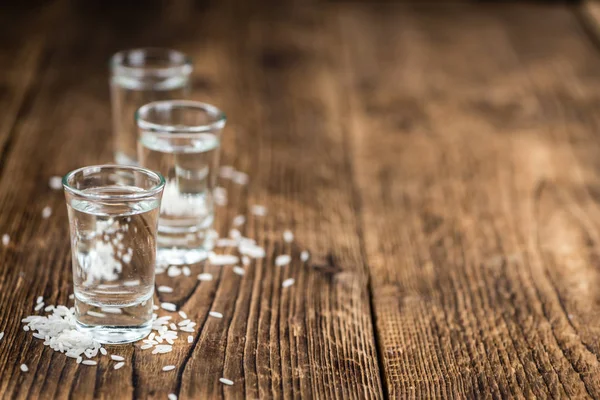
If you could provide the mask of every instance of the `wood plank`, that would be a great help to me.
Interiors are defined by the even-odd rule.
[[[598,282],[597,257],[598,220],[596,189],[598,182],[597,100],[600,54],[582,33],[576,17],[568,8],[541,6],[480,6],[392,7],[348,5],[338,20],[347,64],[346,79],[355,176],[361,197],[361,208],[379,348],[390,398],[417,397],[553,397],[600,397],[599,331],[600,303],[593,284]]]
[[[328,32],[327,14],[310,8],[299,12],[276,7],[267,13],[224,6],[199,7],[194,2],[179,2],[166,10],[153,2],[141,9],[119,8],[118,13],[101,3],[89,2],[60,10],[64,29],[51,33],[51,56],[44,71],[39,74],[37,95],[15,123],[15,138],[6,157],[0,184],[0,228],[11,236],[10,246],[0,248],[0,325],[6,336],[0,343],[0,394],[16,398],[164,397],[173,392],[184,398],[226,397],[231,398],[382,398],[382,389],[369,305],[365,264],[362,256],[354,193],[345,146],[335,56],[328,41],[315,40]],[[47,348],[22,330],[20,320],[31,313],[36,297],[42,293],[48,303],[66,304],[72,291],[68,227],[63,195],[48,188],[48,177],[60,175],[76,167],[108,161],[112,159],[106,61],[115,50],[147,43],[177,47],[191,54],[196,61],[195,98],[216,103],[228,112],[230,124],[225,131],[223,162],[248,172],[253,180],[247,188],[228,183],[230,205],[218,211],[216,227],[225,234],[234,215],[247,213],[251,204],[264,204],[270,209],[268,218],[250,218],[244,231],[266,247],[269,256],[251,265],[243,279],[233,273],[230,267],[194,266],[192,276],[207,270],[217,277],[212,283],[160,275],[156,282],[178,288],[175,294],[160,294],[160,300],[176,302],[199,326],[192,345],[179,341],[171,353],[155,357],[133,345],[108,347],[109,352],[123,355],[127,360],[126,366],[115,372],[106,356],[96,366],[80,366]],[[273,257],[286,252],[294,257],[290,267],[274,268]],[[297,239],[292,245],[283,243],[281,233],[285,227],[293,230]],[[311,250],[311,262],[304,264],[299,261],[300,250]],[[54,211],[50,219],[41,219],[41,209],[49,204]],[[296,279],[295,285],[284,290],[280,283],[289,276]],[[206,317],[210,309],[224,313],[223,320]],[[229,388],[217,382],[222,375],[236,382]],[[161,372],[161,367],[170,364],[178,365],[174,372]],[[30,373],[20,372],[20,363],[28,364]]]

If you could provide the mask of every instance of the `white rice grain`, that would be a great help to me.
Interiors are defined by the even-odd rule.
[[[43,208],[42,213],[42,218],[46,219],[50,217],[52,214],[52,208],[48,206],[47,206]]]
[[[289,243],[293,242],[294,238],[294,234],[289,230],[285,230],[283,233],[283,238],[285,242]]]
[[[245,255],[241,257],[242,264],[245,266],[246,266],[250,265],[251,261],[249,257]]]
[[[235,383],[231,380],[226,378],[220,378],[219,381],[224,384],[230,386],[231,386]]]
[[[51,176],[48,183],[50,188],[54,190],[58,190],[62,189],[62,178],[59,176]]]
[[[43,301],[43,296],[38,296],[36,300],[36,304],[42,303]]]
[[[174,365],[167,365],[162,368],[163,371],[170,371],[175,369],[177,367]]]
[[[102,355],[106,356],[107,354],[107,350],[105,348],[101,347],[100,350],[99,350]]]
[[[170,393],[168,396],[168,400],[178,400],[177,394],[176,396],[174,393]]]
[[[169,277],[176,277],[180,275],[181,275],[182,272],[180,268],[176,266],[170,266],[168,269],[167,273]]]
[[[74,298],[74,294],[71,294],[67,297],[71,300],[74,300],[75,296]]]
[[[184,266],[183,265],[182,270],[184,276],[189,276],[191,275],[191,271],[189,267],[188,266]]]
[[[182,310],[181,309],[178,313],[183,319],[187,319],[188,317],[186,313]]]
[[[234,239],[226,238],[221,238],[217,240],[215,244],[216,247],[234,247],[238,245],[238,241]]]
[[[82,362],[82,357],[80,356],[78,356],[76,360],[76,363],[79,364]]]
[[[0,342],[4,336],[4,332],[0,332]]]
[[[162,302],[164,303],[161,303],[161,308],[167,311],[169,311],[173,312],[177,311],[177,307],[175,304],[166,302]]]
[[[173,292],[173,288],[169,287],[170,286],[165,286],[163,285],[158,287],[157,291],[163,293],[171,293]]]
[[[228,265],[235,264],[239,262],[239,258],[237,256],[231,255],[219,255],[212,253],[209,256],[209,262],[213,265]]]
[[[152,348],[154,346],[151,344],[147,344],[143,345],[139,348],[142,350],[144,350]]]
[[[176,325],[174,323],[170,323],[169,327],[170,327],[171,330],[176,331],[178,329]]]
[[[208,273],[202,273],[197,276],[198,280],[203,281],[212,281],[213,279],[213,278],[212,274]]]
[[[119,362],[115,364],[113,368],[116,370],[117,370],[123,367],[126,364],[123,362]]]
[[[86,365],[93,366],[97,365],[97,362],[92,360],[86,360],[82,361],[82,364]]]
[[[310,256],[309,252],[305,250],[306,251],[302,251],[300,255],[300,260],[303,262],[307,262],[310,257]]]
[[[125,360],[124,357],[118,355],[114,355],[114,354],[110,356],[112,360],[117,361],[123,361]]]
[[[25,364],[21,364],[20,367],[21,371],[26,372],[30,371],[29,370],[28,366]]]
[[[253,205],[251,208],[251,213],[256,216],[266,216],[267,214],[267,209],[265,206],[259,205]]]
[[[43,309],[45,305],[42,301],[42,303],[38,303],[34,309],[36,311],[38,311],[42,309],[42,307]]]
[[[209,314],[210,316],[221,319],[222,317],[223,319],[223,314],[219,312],[214,311],[210,311]]]
[[[188,343],[192,343],[194,339],[195,338],[191,335],[189,335],[187,341],[188,339]]]
[[[245,216],[243,215],[238,215],[233,219],[232,224],[233,226],[238,227],[244,224],[246,220]]]
[[[289,264],[291,261],[291,257],[288,255],[280,255],[276,257],[275,261],[275,265],[279,267],[285,266]]]
[[[234,182],[241,185],[246,185],[249,181],[249,177],[246,173],[239,171],[235,171],[231,179]]]
[[[295,283],[295,279],[291,278],[288,278],[282,282],[282,288],[286,288],[291,286]]]
[[[232,166],[224,165],[226,166],[221,166],[219,169],[219,176],[225,179],[231,179],[233,176],[235,172],[235,170]]]
[[[8,246],[8,245],[10,241],[10,236],[7,234],[3,234],[2,239],[2,243],[4,246]]]
[[[234,266],[233,268],[233,272],[238,275],[240,276],[244,276],[245,272],[245,271],[242,267],[238,266]]]

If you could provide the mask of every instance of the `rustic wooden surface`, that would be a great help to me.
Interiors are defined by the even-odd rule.
[[[112,8],[102,2],[54,1],[0,12],[0,230],[11,235],[10,245],[0,247],[0,345],[0,398],[165,398],[171,392],[183,398],[331,398],[600,397],[600,209],[600,96],[600,53],[579,9],[562,5],[472,4],[426,5],[313,2],[265,5],[173,2],[169,8],[157,0]],[[111,161],[112,153],[106,60],[118,49],[147,45],[176,47],[194,57],[194,98],[219,104],[230,116],[223,143],[223,162],[249,173],[251,181],[246,188],[227,183],[230,203],[218,212],[217,229],[227,233],[232,218],[254,204],[265,204],[271,212],[267,218],[251,217],[244,230],[267,248],[268,257],[252,264],[241,278],[228,267],[198,266],[193,272],[209,271],[219,277],[211,283],[159,275],[157,283],[177,287],[176,294],[160,294],[160,300],[176,302],[199,326],[193,345],[179,341],[173,353],[156,357],[134,345],[108,347],[128,359],[125,367],[115,372],[106,357],[96,367],[80,366],[47,348],[22,329],[21,318],[32,313],[36,297],[41,294],[51,303],[66,304],[72,289],[67,217],[62,193],[49,189],[47,179],[83,165]],[[274,256],[290,251],[294,258],[290,267],[274,268]],[[293,230],[297,239],[291,246],[280,239],[284,228]],[[223,320],[206,318],[210,308],[224,312]],[[307,248],[313,256],[305,266],[297,256]],[[282,290],[281,281],[294,276],[296,285]],[[236,382],[230,388],[217,382],[222,375]],[[48,220],[40,216],[47,204],[55,211]],[[175,372],[160,371],[167,364],[177,365]],[[21,363],[29,365],[28,374],[18,370]]]

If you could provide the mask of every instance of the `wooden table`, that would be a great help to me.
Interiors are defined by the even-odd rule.
[[[562,5],[479,4],[463,3],[424,5],[305,1],[294,5],[215,2],[142,2],[113,8],[101,1],[37,3],[0,13],[0,232],[10,234],[10,245],[0,247],[0,354],[0,398],[165,398],[172,392],[183,398],[331,398],[600,397],[600,53],[583,10]],[[175,302],[199,325],[192,345],[179,341],[173,353],[156,357],[134,345],[107,348],[126,356],[126,366],[117,371],[105,356],[96,367],[79,365],[23,332],[21,319],[32,313],[38,294],[53,304],[71,304],[71,259],[65,203],[62,193],[48,188],[48,178],[81,166],[111,161],[112,149],[106,60],[118,49],[148,45],[176,47],[194,57],[194,98],[220,105],[230,116],[223,143],[223,161],[252,176],[247,187],[223,181],[229,192],[229,205],[218,210],[217,230],[226,233],[235,214],[250,215],[243,232],[267,248],[267,257],[252,264],[243,278],[233,273],[231,267],[193,266],[193,275],[207,271],[219,277],[211,282],[157,276],[158,283],[175,286],[175,294],[160,293],[160,300]],[[274,257],[287,252],[294,257],[290,267],[275,268]],[[251,204],[267,205],[268,218],[250,217]],[[288,227],[297,235],[294,244],[283,243],[280,233]],[[223,311],[223,320],[206,317],[210,308]],[[302,249],[313,255],[306,265],[298,260]],[[293,277],[296,285],[283,290],[281,281]],[[51,218],[41,218],[45,205],[54,209]],[[218,382],[222,376],[235,381],[231,388]],[[174,372],[161,372],[166,364],[178,365]],[[28,364],[30,372],[20,372],[20,363]]]

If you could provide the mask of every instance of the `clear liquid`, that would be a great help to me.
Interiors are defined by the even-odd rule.
[[[184,99],[188,92],[188,79],[185,75],[168,78],[158,78],[154,77],[142,78],[136,78],[120,76],[113,76],[111,83],[111,92],[113,112],[113,123],[115,146],[115,159],[117,163],[125,165],[137,165],[137,129],[134,116],[137,109],[150,102],[161,100]]]
[[[115,340],[115,336],[137,335],[136,330],[147,330],[151,324],[152,304],[156,259],[156,229],[159,207],[159,199],[113,203],[109,202],[90,201],[73,198],[68,205],[69,219],[71,223],[71,235],[76,319],[81,328],[104,332],[107,338],[98,337],[99,340],[112,343],[130,341],[125,339]],[[100,189],[88,189],[83,192],[99,194],[126,194],[140,190],[136,188],[104,187]]]
[[[173,264],[187,264],[200,261],[206,257],[206,237],[214,219],[214,205],[212,191],[216,177],[216,171],[218,164],[219,137],[213,133],[197,134],[192,138],[180,138],[175,135],[156,134],[151,132],[143,132],[140,137],[139,145],[140,162],[144,167],[160,172],[166,180],[160,211],[158,234],[158,240],[159,260]]]

